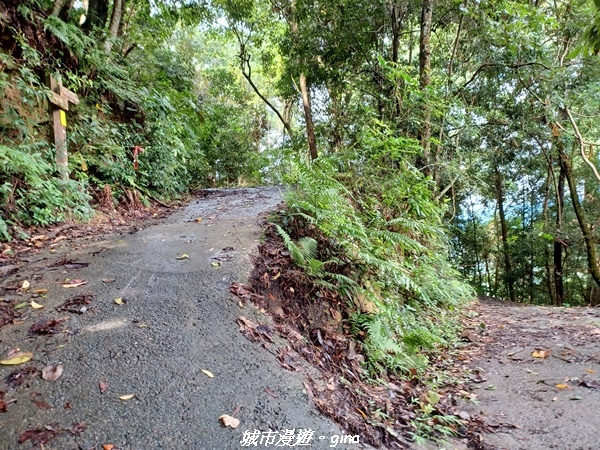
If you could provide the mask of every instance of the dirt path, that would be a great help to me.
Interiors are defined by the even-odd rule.
[[[474,306],[469,332],[464,337],[475,342],[462,354],[463,361],[472,370],[465,389],[471,392],[472,401],[463,400],[458,404],[463,416],[479,417],[479,426],[472,426],[471,448],[521,450],[544,450],[548,449],[571,450],[594,450],[600,448],[600,344],[600,308],[556,308],[518,305],[486,299]]]
[[[229,291],[232,282],[245,282],[251,268],[250,255],[260,238],[257,215],[276,207],[281,200],[278,188],[213,191],[204,199],[194,201],[162,223],[134,233],[62,242],[51,251],[47,247],[24,267],[2,279],[2,287],[22,287],[27,280],[29,288],[4,291],[1,313],[19,314],[0,330],[0,360],[14,349],[33,353],[32,361],[18,366],[0,366],[0,410],[4,404],[7,411],[0,414],[0,449],[30,448],[39,440],[45,449],[169,449],[222,450],[240,448],[244,431],[296,430],[295,439],[299,439],[299,429],[315,432],[310,448],[332,448],[331,436],[343,434],[339,427],[321,415],[307,402],[301,375],[282,369],[273,350],[250,342],[240,332],[236,320],[241,314],[258,323],[263,319],[254,307],[241,307]],[[55,382],[40,378],[40,369],[60,363],[65,371]],[[224,428],[218,418],[223,414],[234,416],[242,422],[237,429]],[[70,310],[57,310],[67,299],[76,297],[81,302]],[[358,449],[358,445],[337,444],[336,448]],[[44,306],[43,310],[31,308],[31,300]],[[270,446],[274,447],[280,436],[274,436]],[[90,263],[88,267],[77,267],[80,262]]]

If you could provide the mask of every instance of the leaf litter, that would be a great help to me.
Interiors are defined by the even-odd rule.
[[[94,296],[91,294],[81,294],[69,298],[56,308],[57,311],[63,311],[80,314],[84,314],[89,308],[88,308]]]
[[[18,443],[21,444],[30,441],[34,445],[42,445],[42,446],[46,444],[63,432],[62,427],[57,423],[36,428],[28,429],[20,434],[18,439]]]
[[[311,284],[310,279],[293,265],[291,258],[279,235],[272,226],[267,225],[265,242],[259,245],[259,254],[255,261],[255,267],[248,285],[232,284],[230,291],[239,297],[241,302],[252,301],[263,311],[271,315],[275,325],[257,323],[243,316],[237,318],[239,329],[248,339],[266,344],[272,342],[275,333],[286,339],[289,344],[276,350],[281,365],[288,370],[305,372],[308,378],[305,384],[306,393],[317,408],[343,426],[348,433],[361,435],[361,441],[378,448],[393,442],[396,447],[404,448],[408,446],[408,434],[414,430],[411,423],[416,416],[419,395],[427,389],[415,379],[402,379],[390,374],[381,377],[381,383],[377,385],[365,382],[364,373],[361,364],[365,358],[359,344],[352,340],[347,319],[351,312],[345,301],[341,301],[338,293],[319,287],[321,296],[318,303],[313,300],[316,287]],[[432,406],[433,412],[444,415],[449,412],[451,405],[442,391],[440,402]],[[275,392],[265,389],[269,395],[276,396]]]
[[[61,325],[66,319],[42,319],[38,321],[31,326],[29,330],[29,334],[32,335],[36,334],[39,335],[48,335],[57,334],[62,332]]]
[[[28,352],[22,352],[18,351],[8,355],[7,359],[0,360],[0,365],[17,365],[22,364],[32,359],[34,353]]]
[[[62,376],[64,371],[64,367],[61,363],[60,364],[47,366],[42,370],[42,378],[47,381],[55,381]]]
[[[8,375],[6,377],[4,380],[6,384],[12,388],[16,388],[29,381],[33,379],[39,372],[37,368],[30,366],[26,366],[15,370]]]

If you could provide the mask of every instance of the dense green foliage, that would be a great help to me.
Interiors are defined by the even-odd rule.
[[[367,365],[376,372],[392,369],[404,372],[425,368],[426,362],[419,350],[448,344],[447,338],[455,334],[451,318],[455,309],[474,296],[470,288],[457,280],[457,274],[448,261],[442,222],[443,209],[433,200],[431,182],[410,162],[419,151],[418,142],[397,135],[378,121],[361,133],[353,150],[321,158],[311,167],[302,164],[297,167],[295,189],[287,196],[291,218],[314,228],[320,244],[327,249],[322,254],[326,261],[317,260],[316,241],[299,241],[303,249],[312,249],[308,257],[300,255],[295,258],[318,282],[339,292],[355,312],[351,320],[356,335],[364,334],[363,342],[368,358]]]
[[[211,37],[204,37],[192,29],[204,15],[201,11],[183,19],[167,9],[156,15],[150,14],[149,5],[132,5],[137,11],[128,24],[130,34],[140,39],[129,55],[119,51],[106,52],[100,30],[87,31],[76,26],[80,11],[74,9],[67,20],[43,13],[52,6],[32,1],[6,7],[5,13],[18,26],[2,25],[13,37],[12,47],[1,53],[2,145],[3,168],[0,174],[5,202],[0,223],[6,240],[8,226],[45,225],[70,218],[83,219],[90,217],[90,195],[109,204],[153,197],[172,199],[195,187],[260,180],[261,159],[256,150],[256,143],[263,133],[261,114],[244,88],[231,63],[202,65],[198,63],[227,55],[217,42],[199,51]],[[53,75],[78,94],[82,102],[68,113],[68,139],[71,182],[61,182],[57,177],[47,113],[49,90],[44,81],[47,75]],[[46,31],[42,42],[36,41],[36,28]],[[134,153],[136,145],[145,150],[137,154],[138,164],[136,168]],[[118,48],[125,48],[127,41],[123,38]],[[113,197],[107,200],[106,191]]]

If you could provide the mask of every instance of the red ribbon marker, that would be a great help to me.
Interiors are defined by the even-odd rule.
[[[133,153],[134,165],[134,170],[137,171],[138,169],[138,154],[144,152],[144,148],[138,146],[134,146],[133,150],[134,154]]]

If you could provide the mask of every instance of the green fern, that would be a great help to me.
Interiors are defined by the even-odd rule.
[[[403,371],[423,368],[427,361],[420,353],[421,349],[430,349],[437,345],[445,345],[455,329],[453,310],[474,295],[472,289],[462,282],[446,258],[447,240],[441,225],[441,208],[434,202],[430,182],[404,157],[414,155],[416,142],[394,136],[392,130],[382,129],[380,124],[366,131],[363,136],[363,162],[359,165],[346,160],[343,153],[322,158],[309,165],[298,164],[293,170],[298,176],[294,183],[296,187],[286,197],[291,219],[316,228],[327,244],[327,250],[337,264],[342,261],[350,265],[354,273],[352,277],[327,272],[327,263],[315,260],[311,252],[315,250],[312,240],[309,247],[293,242],[282,228],[278,228],[295,262],[313,277],[315,284],[333,288],[353,301],[359,294],[376,305],[377,309],[367,314],[357,311],[351,318],[354,333],[361,333],[369,368],[375,371],[392,370]],[[390,171],[389,159],[397,162]]]
[[[91,42],[88,37],[84,35],[81,29],[70,23],[65,22],[56,16],[50,15],[44,21],[44,31],[49,32],[62,42],[71,51],[79,57],[82,57],[86,50],[87,44]]]

